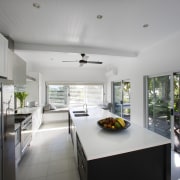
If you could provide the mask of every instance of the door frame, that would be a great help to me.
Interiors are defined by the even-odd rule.
[[[148,86],[148,78],[151,78],[165,76],[169,76],[170,78],[170,107],[171,111],[170,118],[171,125],[170,123],[171,133],[171,138],[170,136],[171,144],[171,149],[174,150],[174,130],[173,132],[174,126],[174,74],[178,74],[174,72],[169,72],[171,73],[164,73],[153,75],[148,75],[144,76],[144,87],[145,91],[144,95],[145,93],[144,103],[145,107],[144,112],[144,124],[145,128],[149,129],[148,128],[148,90],[147,92]],[[178,73],[179,75],[180,73],[180,72]]]
[[[123,95],[124,91],[123,93],[124,84],[123,83],[125,82],[129,82],[131,87],[131,83],[130,79],[124,79],[122,80],[116,81],[112,81],[111,84],[111,94],[112,108],[113,113],[115,113],[115,109],[114,102],[115,104],[114,99],[114,84],[116,83],[120,83],[121,85],[121,91],[120,94],[121,92],[120,97],[121,97],[121,101],[123,101]],[[123,114],[123,107],[121,103],[121,117]],[[131,116],[131,111],[130,113],[130,118]]]

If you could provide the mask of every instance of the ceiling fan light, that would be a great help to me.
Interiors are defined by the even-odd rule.
[[[34,2],[33,5],[33,7],[39,9],[40,8],[40,4],[36,2]]]
[[[97,19],[102,19],[103,17],[103,16],[99,14],[98,16],[97,14]]]
[[[145,24],[144,23],[143,28],[148,28],[149,26],[149,24]]]

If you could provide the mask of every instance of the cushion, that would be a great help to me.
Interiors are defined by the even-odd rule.
[[[43,111],[49,111],[50,109],[50,104],[46,104],[48,105],[45,105],[43,109],[45,110]]]
[[[56,108],[56,106],[52,104],[50,104],[50,110],[55,110]]]
[[[52,104],[48,104],[44,106],[43,110],[46,111],[52,110],[56,110],[56,106]]]

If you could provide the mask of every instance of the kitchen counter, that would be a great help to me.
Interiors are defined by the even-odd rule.
[[[79,117],[75,117],[73,111],[77,109],[71,109],[70,112],[71,117],[76,128],[76,131],[79,137],[81,143],[83,147],[87,160],[91,160],[105,157],[139,150],[143,149],[162,145],[170,143],[170,140],[144,128],[140,127],[136,125],[131,122],[131,126],[129,128],[119,131],[115,132],[109,131],[102,129],[97,125],[97,121],[104,118],[109,117],[118,117],[110,112],[102,109],[96,108],[88,108],[88,112],[89,116]]]
[[[98,126],[97,121],[109,117],[119,117],[106,110],[101,109],[97,108],[88,108],[88,112],[89,116],[76,117],[73,111],[80,111],[84,109],[79,108],[70,109],[69,113],[69,117],[70,133],[72,140],[74,153],[81,180],[97,180],[101,179],[105,180],[116,179],[120,179],[127,180],[131,179],[146,180],[171,180],[171,147],[170,140],[155,133],[146,129],[136,125],[132,122],[129,128],[114,132],[105,130]]]
[[[32,114],[32,139],[35,139],[36,134],[42,123],[42,107],[38,106],[36,107],[26,107],[18,109],[17,108],[18,112],[17,110],[17,116],[20,115],[21,117],[21,114],[24,115]]]
[[[38,107],[26,107],[18,109],[17,115],[18,114],[27,114],[32,113],[38,109],[38,108],[42,108],[40,107],[36,106]]]

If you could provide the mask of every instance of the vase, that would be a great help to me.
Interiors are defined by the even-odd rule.
[[[23,108],[24,106],[24,100],[22,101],[20,101],[20,108]]]

